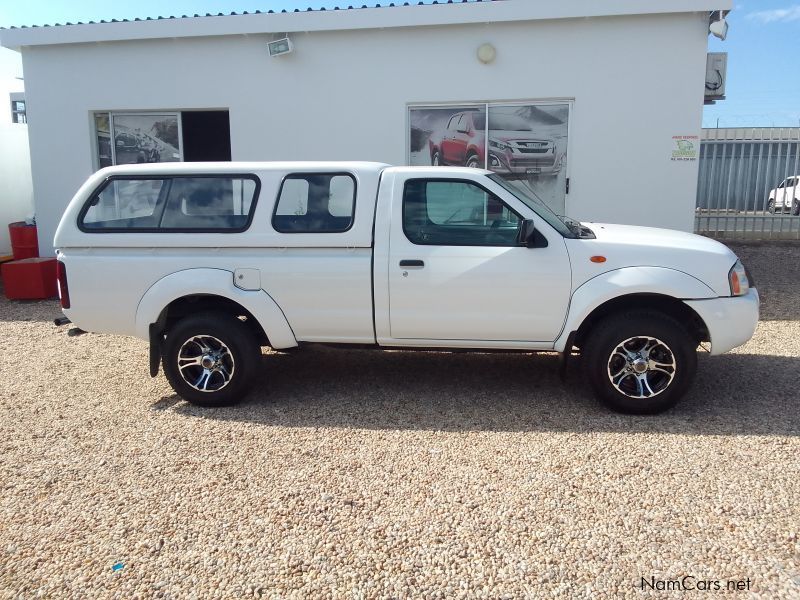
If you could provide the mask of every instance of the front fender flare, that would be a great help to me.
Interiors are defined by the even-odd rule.
[[[603,273],[585,282],[573,292],[564,326],[554,345],[556,351],[563,352],[570,333],[577,330],[586,318],[598,307],[608,301],[623,296],[635,294],[657,294],[682,300],[716,298],[717,294],[707,285],[698,279],[684,272],[663,267],[638,266],[640,267],[627,267]]]
[[[139,302],[136,315],[136,336],[145,339],[150,339],[150,325],[156,322],[163,309],[170,303],[179,298],[196,294],[221,296],[237,303],[249,311],[258,321],[268,337],[273,348],[282,349],[294,347],[298,345],[292,330],[282,310],[272,298],[263,290],[247,291],[237,288],[233,282],[233,273],[224,269],[198,268],[179,271],[163,277],[149,288]]]

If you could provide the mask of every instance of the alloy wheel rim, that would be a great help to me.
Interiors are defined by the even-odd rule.
[[[235,372],[235,360],[228,347],[219,339],[210,335],[196,335],[185,341],[179,350],[177,360],[178,371],[186,384],[199,391],[209,393],[218,391],[226,387],[230,382]]]
[[[663,393],[671,384],[677,372],[674,354],[667,344],[657,338],[649,336],[637,336],[629,338],[618,344],[609,356],[607,371],[610,382],[617,391],[631,399],[648,399]]]

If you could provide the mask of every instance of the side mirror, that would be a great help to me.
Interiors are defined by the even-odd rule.
[[[535,229],[534,221],[530,219],[525,219],[520,223],[518,241],[520,246],[524,246],[528,248],[538,248],[547,247],[548,245],[547,239],[539,232]]]

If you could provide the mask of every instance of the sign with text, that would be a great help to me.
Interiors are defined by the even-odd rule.
[[[690,136],[672,136],[672,144],[671,161],[697,161],[699,152],[699,136],[694,135]]]

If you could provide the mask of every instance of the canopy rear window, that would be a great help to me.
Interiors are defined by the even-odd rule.
[[[127,177],[111,177],[93,194],[79,215],[79,227],[83,232],[239,232],[248,228],[252,219],[260,187],[259,180],[253,175],[209,176]]]

